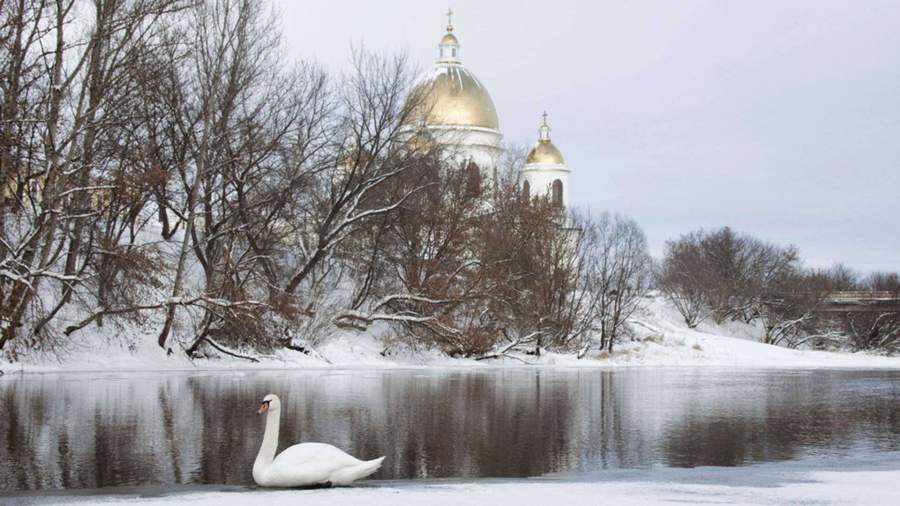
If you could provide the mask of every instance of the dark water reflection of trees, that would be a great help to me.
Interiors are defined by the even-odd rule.
[[[250,470],[262,436],[263,420],[254,414],[259,400],[268,392],[278,393],[283,401],[281,447],[301,441],[320,441],[334,444],[364,458],[388,456],[379,478],[533,476],[547,473],[623,467],[733,465],[788,459],[823,453],[853,454],[900,449],[900,372],[819,371],[813,372],[653,369],[620,371],[521,369],[481,371],[312,372],[235,374],[46,375],[0,381],[0,482],[5,490],[48,488],[83,488],[142,483],[251,483]]]

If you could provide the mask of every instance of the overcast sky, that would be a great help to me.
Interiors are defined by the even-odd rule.
[[[548,111],[555,141],[571,167],[572,204],[627,214],[643,225],[655,255],[659,255],[666,240],[692,230],[726,225],[768,240],[798,246],[809,266],[825,266],[841,261],[860,271],[900,270],[900,1],[662,1],[486,1],[450,0],[463,63],[483,81],[495,102],[506,141],[533,144],[542,110]],[[287,44],[292,57],[315,60],[333,69],[346,68],[353,43],[377,50],[406,52],[421,68],[431,68],[446,22],[447,2],[411,0],[284,2],[279,7]]]

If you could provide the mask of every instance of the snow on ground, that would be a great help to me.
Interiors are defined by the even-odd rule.
[[[27,357],[16,364],[0,364],[0,371],[14,372],[177,370],[351,368],[468,367],[532,365],[570,367],[671,366],[697,366],[775,368],[900,368],[900,357],[888,357],[859,353],[841,353],[788,349],[760,343],[761,331],[757,326],[734,322],[718,325],[706,321],[696,329],[688,329],[674,308],[663,297],[652,297],[630,323],[636,339],[616,345],[613,354],[595,351],[580,360],[573,355],[545,352],[539,357],[519,353],[503,359],[481,361],[447,357],[436,350],[414,349],[396,343],[388,345],[375,333],[347,333],[336,335],[317,347],[313,356],[285,349],[269,356],[258,356],[258,364],[235,358],[188,360],[180,352],[168,357],[155,343],[155,329],[136,330],[134,335],[122,337],[110,326],[95,332],[94,338],[73,345],[63,362],[50,358]]]
[[[649,300],[642,314],[634,317],[632,327],[638,340],[625,343],[616,348],[617,352],[604,359],[595,354],[591,358],[609,365],[653,365],[657,366],[700,365],[723,367],[781,368],[806,368],[811,367],[834,368],[900,368],[900,357],[889,357],[860,353],[841,353],[806,350],[793,350],[761,343],[762,331],[757,326],[734,322],[718,325],[711,322],[704,322],[695,329],[689,329],[671,304],[663,298],[656,297]]]
[[[602,479],[595,481],[559,481],[550,479],[486,480],[467,482],[367,482],[352,488],[304,490],[269,490],[232,487],[200,491],[149,493],[145,491],[123,495],[41,496],[8,498],[16,504],[43,504],[156,505],[179,504],[202,506],[301,504],[305,506],[353,506],[363,504],[370,506],[428,505],[433,506],[506,505],[526,506],[564,503],[568,506],[595,506],[599,504],[631,505],[682,504],[784,505],[789,504],[842,505],[879,505],[896,504],[900,470],[875,469],[847,471],[827,470],[772,476],[770,470],[754,476],[754,468],[697,468],[690,470],[657,470],[661,477],[647,475],[631,479]]]

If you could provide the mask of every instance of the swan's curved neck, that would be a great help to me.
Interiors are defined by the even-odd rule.
[[[274,459],[277,448],[278,442],[280,415],[280,410],[266,413],[266,427],[262,443],[258,455],[254,464],[254,469],[258,466],[268,466]]]

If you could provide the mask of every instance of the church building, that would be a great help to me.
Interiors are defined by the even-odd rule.
[[[501,141],[503,137],[496,108],[487,89],[470,69],[463,66],[460,54],[460,45],[452,24],[452,11],[448,11],[448,24],[438,46],[439,55],[431,75],[416,89],[424,91],[424,96],[420,97],[422,113],[416,118],[417,126],[426,128],[431,137],[442,144],[462,163],[477,173],[485,184],[497,184],[497,166],[502,152]],[[569,205],[569,169],[560,151],[552,142],[546,112],[544,112],[537,141],[528,154],[524,165],[517,176],[521,190],[529,195],[550,195],[552,202],[565,210]]]

